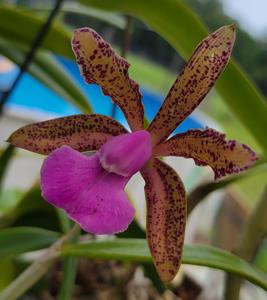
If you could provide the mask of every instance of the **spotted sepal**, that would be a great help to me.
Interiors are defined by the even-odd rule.
[[[72,47],[82,75],[87,83],[96,83],[101,87],[104,94],[110,96],[115,103],[121,108],[130,126],[133,131],[144,129],[144,110],[141,101],[141,95],[138,84],[130,78],[128,73],[129,63],[124,59],[115,53],[111,46],[96,32],[90,28],[81,28],[76,30],[75,30],[72,42]]]
[[[255,152],[246,145],[233,140],[227,140],[224,134],[208,127],[206,130],[189,130],[188,132],[176,135],[165,142],[156,146],[153,153],[154,156],[181,156],[187,158],[193,158],[198,166],[210,166],[213,170],[215,175],[215,179],[218,179],[226,175],[229,175],[234,173],[238,173],[245,170],[253,164],[258,158]]]
[[[192,56],[174,83],[167,96],[161,108],[149,126],[148,130],[152,135],[152,139],[154,144],[161,142],[167,138],[170,134],[201,102],[212,87],[224,69],[228,62],[230,57],[235,39],[235,26],[233,25],[222,27],[205,38],[197,47]]]
[[[111,137],[127,133],[127,131],[121,124],[109,117],[95,114],[87,115],[79,114],[81,115],[75,115],[64,117],[27,125],[17,130],[9,137],[8,142],[17,147],[41,154],[47,154],[63,145],[69,146],[81,152],[86,151],[97,150]]]

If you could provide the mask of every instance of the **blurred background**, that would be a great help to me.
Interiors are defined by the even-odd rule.
[[[0,103],[1,108],[0,123],[0,146],[3,152],[7,145],[5,141],[12,132],[23,125],[46,119],[83,112],[84,105],[77,105],[73,98],[89,101],[94,112],[112,116],[126,126],[128,126],[119,108],[115,108],[109,97],[103,95],[100,89],[94,85],[85,85],[74,60],[58,54],[46,54],[39,50],[40,58],[46,55],[43,65],[37,61],[21,77],[16,86],[12,87],[28,50],[15,37],[8,39],[4,31],[5,25],[1,13],[7,7],[21,10],[35,16],[47,19],[56,1],[21,0],[21,1],[1,0],[0,5]],[[56,18],[68,32],[79,27],[92,27],[132,64],[129,71],[132,78],[140,84],[147,118],[151,120],[157,111],[185,62],[175,49],[159,35],[139,19],[120,14],[99,10],[89,6],[85,6],[76,1],[65,0]],[[237,23],[237,39],[232,56],[266,98],[267,92],[267,2],[263,0],[185,0],[186,5],[200,17],[210,32],[226,24]],[[190,216],[186,239],[188,243],[207,243],[229,250],[233,248],[246,218],[261,196],[265,188],[267,176],[266,172],[250,176],[210,195],[198,206]],[[53,229],[58,225],[56,221],[47,222],[47,216],[34,212],[14,212],[16,207],[38,180],[39,172],[43,157],[21,150],[12,150],[13,160],[5,167],[5,172],[1,179],[0,200],[0,227],[36,225],[37,218],[41,228]],[[117,294],[113,297],[108,291],[114,279],[124,277],[127,270],[129,291],[126,299],[162,299],[163,295],[150,285],[132,266],[125,270],[119,265],[84,261],[80,268],[80,288],[86,291],[104,289],[106,294],[94,294],[93,298],[88,295],[77,299],[119,299]],[[256,152],[261,153],[261,148],[222,100],[214,88],[206,99],[190,117],[175,132],[183,132],[191,128],[213,127],[226,133],[229,139],[235,139],[251,146]],[[176,280],[184,284],[172,292],[177,296],[165,294],[166,299],[221,299],[223,272],[195,267],[184,267],[184,273]],[[209,168],[197,168],[190,159],[167,159],[182,176],[189,194],[200,185],[211,181],[212,174]],[[129,184],[128,190],[137,209],[138,222],[142,229],[145,225],[145,210],[142,179],[137,174]],[[266,299],[266,294],[248,283],[243,289],[242,299]],[[267,239],[262,245],[257,264],[263,271],[267,271]],[[53,77],[49,78],[49,71],[43,71],[46,62],[59,68]],[[41,299],[53,299],[53,284],[49,291],[42,291]],[[85,275],[87,267],[91,272],[99,272],[100,284],[95,278]],[[51,274],[60,282],[60,265]],[[69,85],[69,91],[62,89],[63,81]],[[140,294],[135,297],[135,287]],[[25,36],[29,29],[25,25]],[[71,89],[73,84],[79,90]],[[62,41],[54,40],[55,45]],[[65,77],[60,77],[63,72]],[[103,275],[107,270],[108,275]],[[204,212],[206,217],[202,218]]]

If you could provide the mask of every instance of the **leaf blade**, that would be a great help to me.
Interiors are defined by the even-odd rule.
[[[63,256],[78,256],[106,260],[113,259],[121,261],[146,262],[151,262],[152,259],[145,239],[112,239],[108,240],[96,240],[85,243],[64,246],[60,254]],[[267,281],[263,274],[253,266],[245,261],[234,255],[223,250],[211,246],[201,245],[185,245],[183,254],[182,263],[211,267],[233,273],[244,278],[266,290],[267,290]]]
[[[60,235],[58,233],[51,231],[39,228],[31,227],[12,227],[14,228],[2,229],[0,233],[0,258],[8,257],[20,254],[29,251],[37,250],[46,247],[50,245],[58,239]]]
[[[20,42],[27,45],[31,44],[37,33],[45,21],[44,19],[36,14],[35,15],[22,9],[2,4],[0,7],[0,33],[1,37],[5,37],[9,39],[14,42]],[[71,36],[70,31],[65,28],[58,22],[53,22],[45,40],[42,47],[69,58],[73,59],[73,55],[70,44]]]

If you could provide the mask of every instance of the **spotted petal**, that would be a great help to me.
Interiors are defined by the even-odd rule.
[[[162,280],[165,282],[172,280],[176,274],[180,266],[184,239],[186,218],[186,198],[184,186],[180,178],[172,168],[160,160],[154,159],[151,166],[145,168],[142,174],[146,182],[145,189],[147,204],[147,235],[149,247],[157,270]]]
[[[77,222],[86,231],[97,234],[112,234],[126,230],[129,224],[133,220],[134,214],[134,208],[132,207],[124,190],[125,185],[129,179],[106,171],[100,165],[97,155],[93,155],[89,157],[82,154],[67,146],[63,146],[51,153],[45,160],[41,170],[41,183],[42,195],[49,203],[66,211],[70,218]]]
[[[72,42],[73,50],[76,56],[77,62],[84,77],[87,83],[96,83],[101,87],[105,95],[109,95],[112,99],[122,110],[132,130],[141,130],[144,126],[144,112],[141,100],[138,84],[129,78],[128,70],[129,66],[129,63],[121,57],[117,55],[108,43],[102,39],[100,35],[90,28],[83,28],[75,30]]]
[[[231,26],[225,26],[211,34],[200,43],[190,59],[174,83],[159,111],[151,123],[148,129],[152,135],[153,144],[156,144],[166,139],[175,128],[197,107],[212,87],[224,69],[229,59],[235,39],[235,28],[232,24]]]
[[[67,145],[79,151],[84,151],[97,150],[111,137],[123,134],[127,132],[125,128],[113,119],[102,115],[93,114],[91,115],[75,115],[46,121],[33,124],[27,125],[17,130],[9,137],[8,142],[17,147],[41,154],[48,154],[55,149],[63,145]]]
[[[226,140],[224,134],[220,133],[213,129],[207,129],[205,130],[191,130],[185,133],[179,134],[176,135],[165,142],[156,146],[153,153],[154,156],[180,156],[194,159],[197,165],[202,165],[204,166],[209,165],[213,170],[215,174],[215,180],[226,175],[240,172],[246,169],[254,163],[257,159],[256,154],[247,146],[232,140]]]

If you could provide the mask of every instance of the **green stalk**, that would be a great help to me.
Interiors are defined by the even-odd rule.
[[[78,259],[77,257],[66,257],[68,258],[64,258],[63,265],[64,265],[63,270],[63,278],[58,298],[56,299],[61,300],[71,300],[74,288],[75,280],[77,271]],[[57,211],[61,226],[64,233],[68,232],[71,227],[73,223],[73,222],[68,219],[65,212],[59,209]],[[78,231],[74,237],[72,239],[73,242],[78,240],[78,237],[80,232]]]
[[[68,257],[64,259],[63,275],[64,274],[59,295],[57,299],[60,300],[68,300],[72,299],[72,296],[74,288],[75,281],[77,270],[78,261],[77,257]]]
[[[256,253],[257,249],[260,244],[262,240],[267,234],[267,221],[266,223],[267,215],[267,186],[259,202],[254,209],[248,219],[243,229],[239,240],[233,252],[241,258],[250,262],[254,257]],[[226,279],[225,298],[227,300],[238,300],[242,281],[241,279],[229,274],[228,274]]]

